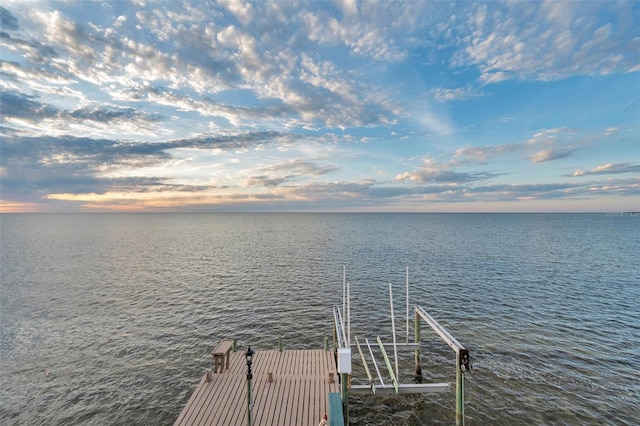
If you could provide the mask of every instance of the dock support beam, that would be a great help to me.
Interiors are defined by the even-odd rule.
[[[415,330],[414,328],[415,336],[415,341],[416,345],[415,352],[415,373],[414,378],[417,383],[422,383],[423,379],[421,367],[421,353],[419,343],[420,345],[420,317],[417,311],[415,313]]]
[[[345,425],[349,425],[349,404],[348,400],[349,396],[349,374],[344,373],[340,375],[341,379],[341,393],[343,409],[343,413]]]

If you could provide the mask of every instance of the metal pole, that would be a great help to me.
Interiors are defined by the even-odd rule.
[[[392,331],[393,341],[394,353],[395,367],[396,377],[399,377],[398,370],[398,358],[397,354],[396,333],[394,315],[393,302],[392,289],[392,285],[393,284],[389,283],[390,305],[392,325]]]
[[[350,330],[351,332],[350,325],[350,284],[351,283],[347,282],[347,347],[350,347],[351,343],[350,338]]]
[[[334,318],[333,337],[333,349],[337,354],[338,344],[338,329],[337,318],[334,314]]]
[[[456,355],[456,426],[464,426],[464,376],[462,371],[461,358],[459,351]]]
[[[247,402],[248,406],[247,411],[247,424],[248,426],[252,426],[252,420],[251,399],[251,380],[247,380]]]
[[[343,318],[346,317],[346,269],[343,265],[343,287],[342,291],[343,295],[343,305],[342,316]]]
[[[385,388],[386,387],[383,380],[380,372],[375,359],[371,346],[367,338],[365,341],[367,345],[373,362],[378,375],[378,377],[383,388]]]
[[[252,367],[252,357],[254,353],[249,345],[246,354],[245,352],[247,367],[247,376],[246,374],[247,380],[247,425],[252,426],[252,394],[251,390],[252,374],[251,365]]]
[[[406,343],[409,343],[409,271],[407,266],[406,269]]]
[[[341,317],[339,309],[335,308],[337,309],[334,309],[334,313],[335,321],[339,324],[338,337],[338,346],[341,347],[348,347],[347,342],[346,332],[345,331],[343,318]]]

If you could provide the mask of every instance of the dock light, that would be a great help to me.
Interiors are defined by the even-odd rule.
[[[252,426],[252,401],[251,388],[252,372],[251,368],[252,364],[252,359],[254,352],[249,345],[245,354],[247,366],[247,425]]]
[[[252,358],[254,354],[254,351],[248,345],[248,348],[245,354],[246,358],[247,368],[247,380],[252,380],[252,373],[251,369],[252,363]]]

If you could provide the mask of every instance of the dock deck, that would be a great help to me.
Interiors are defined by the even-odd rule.
[[[253,425],[317,425],[324,413],[329,413],[328,395],[332,392],[340,392],[333,351],[320,350],[256,351],[253,357],[252,373]],[[247,388],[246,379],[247,367],[244,352],[231,352],[229,368],[222,373],[210,375],[211,381],[207,382],[204,375],[174,425],[234,425],[243,426],[247,424]],[[334,372],[334,383],[328,383],[329,372]],[[272,373],[273,380],[270,384],[267,379],[268,373]]]

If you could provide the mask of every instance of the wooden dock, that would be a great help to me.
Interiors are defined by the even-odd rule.
[[[252,369],[253,425],[317,425],[325,413],[329,413],[328,395],[332,392],[340,392],[333,352],[322,350],[291,350],[287,351],[270,350],[256,352],[253,357]],[[202,378],[174,425],[247,425],[247,368],[244,351],[231,352],[229,368],[222,373],[210,374],[211,381],[206,381],[206,373]],[[334,381],[330,384],[328,379],[330,371],[334,373]],[[272,375],[272,382],[268,383],[268,372]]]

